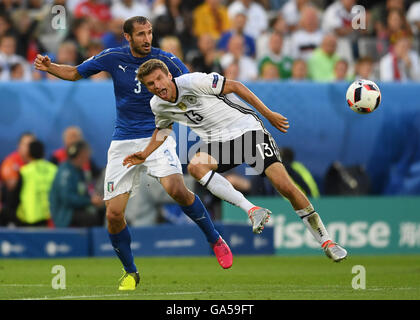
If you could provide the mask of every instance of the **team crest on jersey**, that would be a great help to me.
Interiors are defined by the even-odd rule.
[[[181,109],[182,111],[186,111],[187,109],[187,107],[185,103],[181,102],[177,104],[177,107]]]
[[[184,98],[189,104],[194,105],[197,103],[197,97],[195,96],[186,95],[185,97],[184,95]]]

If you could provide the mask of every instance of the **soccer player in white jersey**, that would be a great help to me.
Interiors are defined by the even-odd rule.
[[[125,20],[123,27],[124,35],[129,44],[128,46],[107,49],[88,59],[78,66],[62,65],[52,63],[48,56],[38,55],[34,63],[36,69],[47,72],[64,80],[75,81],[85,78],[102,71],[107,71],[111,76],[114,86],[116,113],[115,127],[110,147],[108,151],[108,159],[105,176],[104,188],[109,238],[116,254],[124,266],[124,274],[119,283],[119,290],[134,290],[140,281],[140,277],[135,264],[131,248],[131,234],[125,220],[124,211],[129,198],[134,194],[138,181],[139,172],[143,170],[153,177],[157,178],[168,194],[180,205],[182,209],[200,228],[211,245],[219,263],[224,268],[229,268],[232,264],[232,253],[227,245],[215,228],[207,211],[198,196],[186,188],[183,178],[181,165],[175,150],[176,143],[173,139],[169,139],[156,150],[142,166],[128,170],[122,165],[124,157],[147,145],[155,129],[154,116],[150,109],[150,100],[153,96],[136,78],[138,66],[150,59],[161,59],[175,77],[188,72],[187,67],[174,55],[151,46],[153,36],[152,31],[152,25],[146,17],[136,16]]]
[[[241,197],[228,181],[214,172],[223,172],[244,162],[254,168],[257,173],[267,177],[280,194],[287,198],[300,218],[324,250],[325,254],[334,261],[338,262],[347,257],[346,250],[332,241],[318,214],[308,199],[291,180],[281,162],[278,149],[272,136],[264,127],[262,122],[253,109],[238,99],[235,94],[255,108],[275,127],[282,132],[286,133],[289,127],[288,120],[283,116],[267,108],[259,98],[240,82],[229,80],[218,74],[192,73],[173,78],[169,70],[161,61],[152,59],[140,66],[137,77],[155,96],[151,100],[151,107],[155,117],[156,128],[148,147],[125,158],[123,164],[129,167],[143,162],[158,146],[164,142],[171,130],[163,130],[171,127],[174,120],[187,125],[201,137],[206,144],[199,149],[188,165],[189,173],[215,195],[240,207]]]

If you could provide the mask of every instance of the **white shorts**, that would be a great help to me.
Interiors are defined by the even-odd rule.
[[[176,143],[172,136],[168,136],[164,143],[149,156],[144,163],[128,168],[123,165],[123,161],[126,156],[145,149],[151,138],[146,138],[126,140],[113,140],[108,151],[108,162],[106,168],[104,184],[104,200],[108,200],[125,193],[130,192],[130,197],[135,194],[136,188],[139,184],[139,174],[142,170],[146,170],[149,175],[158,178],[165,177],[174,174],[182,174],[182,167],[176,152]]]

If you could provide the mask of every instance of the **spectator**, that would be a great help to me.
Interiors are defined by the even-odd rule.
[[[335,63],[334,69],[334,73],[335,77],[334,80],[337,81],[349,81],[348,73],[349,67],[347,60],[341,59]]]
[[[279,74],[281,79],[286,79],[291,77],[291,72],[293,60],[289,57],[283,54],[283,36],[277,32],[273,32],[270,37],[269,46],[269,50],[266,56],[262,57],[262,58],[259,62],[259,72],[261,75],[262,66],[268,61],[276,65],[278,69]]]
[[[376,81],[376,77],[374,73],[374,60],[370,57],[366,56],[358,59],[355,66],[355,79],[365,79],[369,80]]]
[[[24,67],[21,63],[17,63],[10,66],[10,80],[15,81],[19,81],[24,80]]]
[[[385,1],[381,1],[371,9],[371,15],[370,24],[373,29],[371,32],[374,31],[375,35],[380,37],[386,32],[388,15],[391,10],[398,10],[403,11],[405,10],[404,5],[404,0],[387,0]]]
[[[50,218],[49,204],[48,197],[57,169],[55,165],[44,159],[44,146],[40,141],[36,140],[29,143],[29,162],[21,167],[20,171],[20,177],[15,191],[17,202],[16,200],[17,209],[16,213],[18,226],[47,226]]]
[[[287,24],[290,31],[294,31],[297,30],[302,19],[301,17],[302,11],[303,8],[307,5],[310,0],[289,0],[284,5],[281,10],[282,14],[285,19]]]
[[[238,80],[239,78],[239,66],[238,62],[234,61],[233,62],[226,66],[223,71],[225,78],[233,80]]]
[[[222,34],[221,38],[219,40],[217,45],[217,49],[222,51],[227,52],[229,40],[233,34],[239,34],[243,36],[245,41],[245,55],[252,57],[255,57],[256,51],[255,46],[255,42],[254,38],[244,33],[244,28],[246,24],[247,18],[244,12],[239,11],[232,20],[232,29]]]
[[[307,74],[307,65],[305,61],[306,60],[299,59],[297,59],[293,61],[292,70],[292,74],[291,79],[294,81],[300,81],[307,80],[308,75]]]
[[[64,131],[62,137],[63,145],[64,146],[54,151],[51,157],[50,161],[53,163],[58,165],[68,160],[68,154],[67,150],[73,145],[77,142],[83,140],[83,134],[80,128],[76,126],[68,126]],[[86,177],[88,181],[95,179],[100,175],[100,169],[96,165],[92,159],[88,159],[83,165],[83,169],[85,173]]]
[[[193,14],[193,28],[195,36],[198,37],[203,34],[208,33],[212,35],[215,39],[219,39],[222,33],[226,32],[230,27],[230,22],[227,10],[225,6],[221,4],[221,0],[205,0],[205,2],[194,9]]]
[[[58,64],[65,64],[74,66],[78,64],[78,55],[77,48],[76,44],[72,41],[66,41],[62,43],[61,43],[58,49],[58,51],[54,62]],[[53,80],[57,80],[60,79],[56,77],[49,73],[47,73],[47,79]]]
[[[86,59],[90,57],[87,54],[87,50],[89,45],[91,41],[91,29],[89,21],[85,18],[82,18],[73,20],[71,32],[65,40],[71,40],[75,42],[77,47],[78,57],[78,64],[83,62]]]
[[[17,150],[8,155],[3,161],[0,168],[0,180],[3,185],[3,193],[2,195],[3,207],[0,213],[0,226],[5,226],[11,223],[16,223],[16,205],[12,204],[16,201],[12,201],[15,189],[16,189],[19,179],[19,169],[28,162],[30,158],[29,155],[29,144],[36,139],[33,133],[26,132],[21,135],[18,142]]]
[[[266,11],[263,6],[256,2],[252,0],[235,0],[229,5],[228,10],[229,16],[232,20],[238,12],[244,12],[247,17],[247,22],[244,29],[245,34],[251,35],[256,40],[268,27],[268,17]]]
[[[3,12],[7,14],[11,13],[13,10],[18,9],[18,8],[23,6],[23,0],[2,0],[0,3],[0,12]]]
[[[13,33],[13,28],[12,30],[13,23],[8,15],[4,13],[1,13],[1,9],[0,12],[0,38],[4,35]]]
[[[243,81],[255,80],[258,75],[258,70],[256,62],[251,58],[244,55],[244,40],[243,36],[239,35],[233,35],[230,40],[228,45],[229,51],[221,57],[220,61],[221,65],[224,70],[228,67],[233,63],[237,63],[239,69],[238,72],[238,76],[236,80]]]
[[[256,57],[258,61],[264,56],[268,55],[269,41],[270,37],[272,33],[276,32],[283,35],[284,45],[283,43],[284,53],[291,53],[290,45],[288,27],[285,20],[280,13],[270,20],[270,28],[261,34],[259,38],[256,41],[257,55]]]
[[[261,68],[260,77],[261,80],[267,80],[269,81],[280,80],[280,77],[279,70],[276,64],[270,61],[266,61],[266,62],[262,64]]]
[[[109,28],[102,38],[102,42],[105,49],[108,48],[120,47],[123,46],[128,45],[128,43],[123,34],[123,26],[124,20],[123,20],[119,18],[115,18],[111,20],[109,24]],[[91,57],[93,55],[87,54]]]
[[[411,25],[413,32],[417,35],[419,34],[420,28],[420,1],[415,1],[417,2],[413,2],[409,8],[409,9],[406,16],[408,21]],[[403,3],[403,0],[399,0],[399,1]],[[393,0],[396,1],[398,0]],[[0,34],[1,36],[1,31]]]
[[[28,81],[32,79],[30,67],[24,58],[16,54],[16,40],[14,36],[9,34],[4,36],[0,40],[0,67],[3,71],[1,76],[0,81],[8,81],[10,78],[10,66],[17,64],[22,64],[24,71],[24,75],[22,80]]]
[[[392,48],[398,40],[400,38],[407,37],[411,37],[412,33],[409,25],[405,18],[404,12],[399,10],[394,9],[389,11],[387,19],[387,28],[383,36],[389,45],[389,50],[392,50]],[[379,39],[382,38],[378,35]]]
[[[53,184],[49,197],[51,214],[56,227],[90,227],[100,224],[100,217],[96,208],[103,208],[104,203],[101,197],[95,194],[89,196],[88,188],[83,169],[84,164],[89,161],[90,155],[90,149],[87,143],[83,141],[78,141],[70,146],[67,151],[68,155],[68,160],[60,164],[56,175]]]
[[[167,36],[162,39],[161,38],[160,48],[165,51],[171,53],[176,56],[182,61],[184,61],[184,56],[180,41],[177,37],[173,36]]]
[[[308,60],[308,73],[311,80],[323,82],[334,81],[334,67],[336,63],[340,58],[336,53],[337,41],[337,37],[333,34],[326,34],[323,39],[320,47],[315,50],[314,51]]]
[[[35,59],[38,54],[44,51],[44,49],[41,44],[38,40],[35,34],[36,29],[38,24],[38,20],[34,19],[37,17],[31,16],[30,10],[20,9],[13,12],[12,18],[16,27],[16,31],[15,35],[17,43],[16,52],[19,55],[23,57],[28,61],[32,63]],[[39,15],[39,12],[36,13]]]
[[[322,32],[319,28],[319,15],[318,11],[315,7],[311,6],[306,6],[301,9],[301,18],[299,24],[299,29],[292,33],[290,42],[291,48],[291,55],[294,59],[298,58],[303,59],[306,61],[314,50],[321,44],[323,36]]]
[[[394,50],[383,57],[380,61],[380,81],[416,81],[420,80],[419,75],[420,75],[419,56],[414,50],[411,50],[411,38],[401,38],[394,44]]]
[[[322,25],[322,31],[325,33],[334,33],[337,37],[337,53],[351,64],[353,63],[354,59],[358,55],[357,50],[357,31],[352,28],[352,20],[354,16],[351,12],[352,7],[356,4],[356,0],[337,0],[327,8],[323,16]]]
[[[89,22],[91,26],[91,37],[98,39],[102,37],[106,31],[108,22],[111,20],[111,14],[108,5],[97,0],[85,0],[77,5],[74,12],[74,18],[86,18]]]
[[[153,26],[154,32],[153,42],[156,47],[160,40],[167,35],[177,36],[181,41],[184,51],[187,52],[195,47],[195,39],[193,35],[193,23],[192,10],[188,8],[186,1],[176,0],[162,0],[154,6],[153,14],[155,17]]]
[[[191,67],[193,72],[200,72],[209,73],[214,72],[223,73],[223,71],[219,61],[219,53],[216,49],[216,42],[214,38],[209,34],[202,34],[198,39],[198,50],[192,52],[187,56],[187,60]]]
[[[140,16],[151,17],[151,11],[147,4],[134,0],[117,0],[113,2],[113,3],[110,9],[111,14],[112,18],[125,20],[133,16]]]

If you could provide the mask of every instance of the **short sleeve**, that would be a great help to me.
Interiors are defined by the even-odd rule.
[[[191,84],[191,90],[199,94],[218,95],[222,94],[224,87],[226,79],[222,75],[213,72],[209,74],[201,73],[196,73],[190,78]]]
[[[80,75],[84,78],[87,78],[93,75],[102,71],[107,71],[100,60],[101,54],[94,56],[86,60],[78,66],[77,65],[77,70]]]

